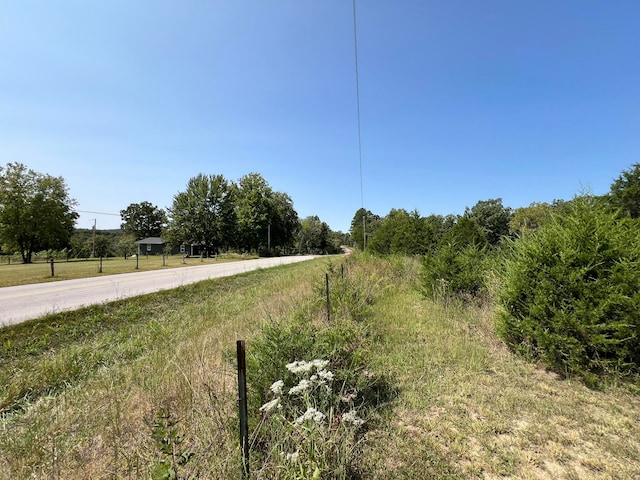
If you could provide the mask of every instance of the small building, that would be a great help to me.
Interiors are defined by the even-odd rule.
[[[135,242],[138,246],[138,255],[162,255],[168,244],[160,237],[149,237]],[[206,253],[204,249],[201,245],[194,243],[184,243],[180,245],[172,247],[168,253],[171,255],[180,254],[189,257],[199,256]]]
[[[160,237],[147,237],[149,238],[142,239],[135,242],[138,246],[138,255],[159,255],[164,253],[167,245],[165,241]],[[180,248],[173,247],[169,253],[171,254],[175,254],[180,252]]]

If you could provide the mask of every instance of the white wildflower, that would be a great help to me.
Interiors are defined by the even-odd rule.
[[[300,373],[309,373],[314,367],[318,370],[324,369],[328,364],[328,360],[315,359],[309,362],[304,360],[300,361],[295,361],[290,363],[285,366],[291,372],[295,374]]]
[[[276,395],[281,395],[284,384],[283,380],[278,380],[271,385],[270,390]]]
[[[348,394],[340,398],[343,403],[348,403],[352,401],[357,398],[357,392],[352,392]]]
[[[286,454],[286,459],[287,461],[296,462],[298,458],[299,454],[299,452],[297,451],[295,452]]]
[[[343,414],[342,417],[342,422],[345,423],[350,423],[354,425],[355,426],[359,426],[366,422],[356,414],[358,413],[353,409],[348,412]]]
[[[314,367],[315,365],[316,369],[321,370],[325,368],[329,363],[329,361],[327,360],[316,359],[311,362]]]
[[[309,381],[305,379],[301,379],[300,382],[289,390],[289,395],[293,395],[304,391],[308,389],[312,385]]]
[[[313,363],[305,361],[294,361],[294,362],[287,364],[286,367],[290,372],[295,373],[305,373],[310,371],[313,367]]]
[[[322,369],[317,372],[317,376],[323,380],[328,381],[332,381],[334,377],[333,373],[331,371],[327,371],[327,370]]]
[[[276,398],[268,402],[260,407],[260,411],[265,412],[263,413],[268,413],[272,410],[278,406],[279,406],[280,398]]]
[[[323,413],[312,407],[309,407],[304,414],[298,417],[294,422],[296,425],[300,425],[304,423],[309,420],[313,420],[316,423],[322,423],[326,417]]]

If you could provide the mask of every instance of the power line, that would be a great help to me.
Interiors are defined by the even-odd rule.
[[[362,156],[361,133],[360,97],[359,88],[358,50],[357,37],[357,19],[356,0],[353,0],[353,18],[354,40],[355,66],[356,93],[357,113],[358,137],[359,168],[360,178],[361,202],[361,207],[363,211],[363,252],[366,247],[366,215],[364,211],[364,202],[363,175]]]
[[[103,215],[118,216],[120,216],[120,214],[108,213],[101,212],[89,211],[75,210],[76,212],[81,213],[86,213]]]
[[[353,0],[353,17],[354,39],[355,65],[356,94],[357,108],[358,145],[360,179],[361,201],[361,205],[364,209],[363,180],[362,153],[361,140],[361,124],[360,105],[359,82],[358,55],[357,32],[356,2],[357,0]]]

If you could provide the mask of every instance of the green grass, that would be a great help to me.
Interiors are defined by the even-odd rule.
[[[253,257],[231,254],[229,255],[222,255],[216,258],[184,258],[180,255],[167,256],[163,264],[163,256],[140,256],[136,270],[136,258],[130,258],[125,261],[122,257],[103,259],[102,264],[102,273],[99,273],[100,265],[99,259],[63,261],[55,260],[54,271],[55,276],[51,277],[51,267],[49,262],[41,262],[29,264],[12,263],[0,265],[0,287],[13,286],[90,277],[172,268],[246,260]]]
[[[101,478],[110,475],[144,477],[156,458],[147,422],[161,406],[174,412],[189,431],[190,447],[199,453],[198,461],[226,478],[225,472],[237,466],[234,452],[236,435],[224,428],[233,418],[234,374],[226,356],[237,338],[247,337],[269,318],[284,315],[312,292],[314,280],[323,278],[324,262],[316,261],[306,265],[300,264],[253,272],[231,278],[202,282],[193,286],[46,318],[0,330],[2,350],[2,380],[0,384],[3,408],[0,442],[0,478],[20,478],[34,476],[44,478]],[[212,442],[223,441],[213,449]],[[221,436],[215,441],[212,431]]]
[[[613,385],[606,391],[591,391],[581,383],[562,379],[512,355],[498,339],[494,330],[493,312],[490,306],[443,305],[423,300],[416,292],[406,292],[384,298],[376,312],[383,341],[377,360],[380,369],[387,368],[402,388],[387,429],[371,433],[368,456],[374,465],[371,478],[518,478],[533,479],[638,478],[640,474],[640,435],[637,428],[640,417],[640,403],[633,385]]]
[[[323,259],[200,283],[195,286],[58,315],[0,330],[0,386],[5,407],[0,420],[0,478],[151,478],[151,470],[164,458],[152,439],[159,412],[172,412],[181,449],[194,454],[180,474],[214,479],[239,477],[239,464],[234,361],[235,339],[246,338],[248,356],[266,324],[294,324],[304,318],[316,325],[327,323],[323,305],[324,272],[333,269],[332,283],[337,289],[340,269]],[[359,293],[339,299],[340,292],[332,292],[333,316],[337,319],[349,316],[367,325],[365,346],[370,370],[388,380],[396,393],[390,404],[371,413],[365,433],[351,452],[359,479],[479,479],[510,478],[537,479],[631,479],[640,477],[640,400],[633,385],[611,384],[599,391],[589,390],[581,382],[561,379],[513,355],[496,336],[492,306],[443,305],[424,299],[417,291],[419,263],[411,259],[377,259],[359,257],[348,259],[346,272]],[[249,385],[260,374],[248,372]]]

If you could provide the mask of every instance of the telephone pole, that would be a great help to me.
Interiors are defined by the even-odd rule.
[[[96,227],[96,223],[97,219],[94,219],[93,231],[92,240],[92,256],[94,259],[95,255],[95,245]]]

